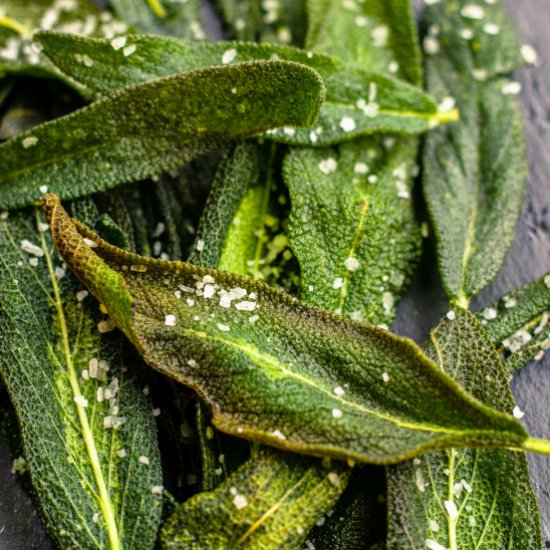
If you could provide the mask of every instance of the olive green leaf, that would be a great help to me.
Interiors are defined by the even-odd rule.
[[[188,500],[169,520],[162,529],[161,539],[164,549],[171,549],[240,548],[263,550],[271,548],[298,548],[305,539],[309,528],[323,512],[332,506],[340,494],[340,486],[346,482],[350,470],[340,465],[324,468],[309,458],[267,450],[261,451],[249,461],[242,466],[214,491],[197,495]]]
[[[542,549],[538,508],[530,484],[526,458],[522,453],[500,449],[450,450],[431,454],[389,468],[388,480],[389,518],[388,547],[415,550],[421,548],[440,548],[465,549],[477,548],[503,549]],[[431,336],[429,354],[439,365],[441,369],[451,375],[476,397],[486,404],[504,412],[510,412],[514,407],[514,402],[497,352],[478,321],[468,311],[458,308],[451,311]]]
[[[68,217],[56,196],[49,194],[43,202],[56,247],[69,266],[106,308],[114,323],[123,330],[151,366],[193,388],[213,410],[213,424],[222,431],[281,448],[311,454],[381,463],[395,462],[428,450],[462,446],[513,446],[547,453],[549,443],[531,438],[514,418],[489,408],[465,393],[455,381],[424,355],[414,343],[373,326],[352,322],[309,306],[258,281],[220,271],[201,268],[181,262],[170,262],[140,257],[107,244],[87,228]]]
[[[200,9],[200,0],[188,0],[176,2],[164,0],[109,0],[109,3],[119,18],[132,28],[139,32],[163,35],[167,34],[187,38],[200,40],[207,37],[202,25],[202,19]]]
[[[324,94],[323,84],[317,73],[306,67],[294,63],[273,61],[247,63],[231,67],[210,68],[172,76],[123,89],[69,115],[37,127],[0,147],[0,163],[3,167],[0,183],[0,208],[8,209],[28,204],[40,198],[46,188],[66,198],[74,198],[174,168],[209,150],[220,148],[226,142],[257,134],[269,128],[284,125],[310,125],[315,118]]]
[[[550,293],[550,273],[523,287],[506,294],[496,303],[480,311],[477,315],[492,342],[505,357],[504,366],[509,373],[513,373],[525,366],[532,359],[541,360],[549,347]]]
[[[51,60],[64,72],[91,89],[106,92],[131,84],[203,67],[262,59],[268,60],[274,57],[307,65],[319,72],[327,87],[327,98],[314,127],[303,130],[289,127],[270,132],[268,137],[286,143],[300,145],[306,144],[321,146],[348,140],[363,134],[383,131],[407,134],[416,134],[457,118],[457,111],[439,112],[436,104],[419,88],[397,80],[389,73],[385,75],[367,72],[359,68],[346,65],[334,58],[284,46],[215,42],[192,42],[163,37],[131,35],[124,44],[135,46],[136,50],[131,56],[125,56],[117,41],[87,39],[54,33],[40,33],[35,37]],[[75,53],[93,59],[93,65],[87,67],[75,62]],[[116,63],[117,71],[111,69]]]
[[[162,477],[152,408],[143,395],[137,376],[141,362],[134,352],[112,328],[111,322],[97,312],[97,306],[88,294],[52,253],[53,247],[44,223],[31,212],[25,210],[2,217],[0,224],[0,373],[17,412],[26,462],[18,462],[29,470],[46,527],[59,547],[75,549],[124,548],[146,549],[153,548],[160,519],[162,500]]]
[[[384,139],[367,138],[350,143],[337,149],[294,149],[285,158],[284,177],[290,191],[291,209],[289,237],[292,248],[300,263],[302,282],[301,298],[313,305],[334,311],[350,318],[389,326],[394,319],[395,307],[409,280],[419,251],[419,230],[415,217],[411,197],[412,166],[405,159],[414,155],[416,143],[399,139],[389,151],[384,145]]]
[[[504,10],[498,3],[490,6],[480,3],[453,1],[427,8],[427,27],[439,29],[437,36],[430,33],[423,44],[428,55],[426,66],[428,90],[438,99],[450,105],[456,103],[461,113],[461,122],[431,132],[427,139],[424,156],[424,193],[437,238],[439,265],[445,289],[454,300],[464,306],[496,276],[515,237],[516,222],[522,208],[527,171],[526,151],[521,114],[516,97],[520,87],[517,83],[498,77],[498,59],[508,68],[512,67],[496,53],[503,46],[502,56],[508,52],[503,43],[517,43],[512,30],[493,24],[493,19],[483,18],[484,25],[471,23],[472,14],[481,16],[487,11],[496,17]],[[473,38],[465,38],[464,28],[470,32]],[[500,30],[495,34],[487,32],[486,28]],[[486,53],[479,51],[483,47],[491,51]]]
[[[346,62],[383,74],[393,74],[402,79],[417,85],[422,84],[422,72],[416,28],[411,0],[394,0],[355,2],[342,3],[336,0],[307,0],[308,28],[306,46],[319,53],[325,53],[336,56]]]
[[[127,31],[127,25],[113,18],[110,13],[101,11],[93,1],[85,0],[64,1],[38,0],[21,2],[20,0],[3,0],[0,18],[0,73],[22,73],[39,76],[60,76],[42,55],[40,46],[33,41],[33,33],[40,29],[45,30],[55,29],[61,32],[74,33],[86,36],[98,36],[110,38]],[[84,64],[88,63],[88,58],[77,56],[78,62]]]

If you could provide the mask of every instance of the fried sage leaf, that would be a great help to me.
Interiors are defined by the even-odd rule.
[[[536,500],[531,489],[525,454],[501,449],[451,450],[430,454],[389,468],[389,520],[388,547],[415,550],[421,548],[450,548],[457,549],[484,548],[524,550],[542,548],[539,518]],[[477,398],[486,404],[504,412],[510,412],[515,405],[497,352],[478,321],[468,311],[458,308],[451,313],[452,319],[445,319],[432,334],[428,353],[439,365],[441,369],[451,375]]]
[[[503,19],[503,8],[498,2],[491,5],[455,0],[427,7],[426,21],[429,28],[442,30],[439,34],[429,34],[423,45],[428,55],[426,67],[428,89],[439,101],[456,102],[461,114],[461,122],[435,130],[427,138],[424,157],[424,193],[437,238],[439,263],[443,283],[450,296],[464,306],[496,276],[515,237],[516,222],[522,209],[527,170],[526,150],[521,112],[516,98],[519,88],[517,84],[499,76],[499,71],[513,68],[508,59],[512,54],[507,54],[517,43],[514,32],[505,24],[496,35],[484,31],[483,22]],[[482,16],[482,21],[474,22],[467,15],[473,11]],[[465,28],[472,39],[465,40]]]
[[[427,358],[414,343],[372,326],[355,323],[309,306],[259,282],[244,277],[181,263],[143,258],[108,245],[86,227],[69,218],[54,195],[49,194],[43,202],[56,246],[64,260],[107,309],[114,323],[124,331],[150,365],[196,390],[213,411],[213,424],[223,431],[281,448],[311,454],[383,463],[395,462],[427,450],[463,446],[517,446],[545,452],[548,443],[530,438],[515,419],[477,402]]]
[[[509,293],[496,303],[486,308],[477,315],[493,343],[505,356],[504,367],[510,374],[520,369],[534,358],[540,360],[550,345],[549,321],[550,317],[550,273],[524,287],[520,288]]]
[[[283,548],[298,548],[307,536],[308,531],[322,513],[334,504],[341,492],[340,486],[345,485],[350,470],[341,464],[326,469],[320,465],[320,460],[266,449],[260,451],[242,466],[214,491],[196,495],[182,505],[163,527],[161,537],[163,549],[175,549],[236,548],[261,550]]]
[[[141,362],[118,334],[105,332],[111,323],[97,314],[97,304],[53,254],[53,246],[41,220],[35,218],[34,213],[23,209],[0,222],[0,373],[17,412],[27,468],[30,473],[46,527],[59,547],[71,549],[121,548],[150,549],[154,547],[162,506],[162,478],[155,426],[151,406],[142,394],[137,374]]]
[[[384,145],[384,139],[367,138],[344,145],[337,149],[294,149],[285,157],[284,176],[290,191],[291,205],[289,236],[292,248],[300,263],[302,282],[301,298],[313,305],[339,313],[350,318],[389,326],[393,322],[397,300],[406,287],[419,252],[419,230],[413,210],[410,187],[412,164],[404,159],[413,157],[417,144],[400,139],[389,151]]]
[[[200,8],[200,0],[188,0],[177,2],[162,0],[108,0],[111,6],[120,19],[133,29],[145,33],[165,35],[165,34],[200,40],[206,37],[202,24]]]
[[[0,147],[0,163],[3,168],[0,178],[0,208],[8,209],[28,204],[40,198],[45,188],[65,198],[73,198],[157,174],[162,171],[174,168],[209,150],[215,149],[232,140],[244,138],[281,125],[310,125],[317,115],[324,93],[323,83],[317,73],[307,67],[288,62],[262,61],[230,67],[211,68],[177,75],[126,88],[69,115],[37,127]]]
[[[86,39],[53,33],[41,33],[35,38],[43,45],[48,56],[64,72],[90,88],[99,91],[110,91],[126,85],[202,67],[244,62],[261,59],[268,60],[276,56],[280,59],[308,65],[321,75],[327,88],[327,100],[322,107],[319,118],[314,127],[302,130],[295,128],[282,128],[268,134],[271,139],[295,145],[327,145],[349,140],[359,135],[381,131],[408,134],[422,133],[441,123],[456,119],[456,111],[440,113],[435,103],[419,88],[397,80],[389,73],[383,74],[367,72],[360,68],[343,64],[335,58],[283,46],[233,43],[192,42],[163,37],[131,35],[125,43],[137,49],[131,56],[126,56],[114,41]],[[75,62],[75,52],[93,60],[93,65],[87,67]],[[114,65],[118,71],[111,70]]]

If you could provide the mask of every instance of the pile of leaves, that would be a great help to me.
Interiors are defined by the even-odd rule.
[[[536,59],[533,49],[521,45],[498,0],[426,0],[422,54],[410,0],[219,0],[216,5],[227,41],[211,41],[203,27],[199,1],[112,0],[104,11],[82,0],[3,0],[0,18],[0,100],[2,104],[0,162],[0,359],[2,427],[14,455],[14,470],[23,474],[49,533],[59,548],[211,549],[240,548],[375,549],[542,548],[538,508],[530,484],[524,449],[550,454],[550,443],[528,435],[509,389],[508,376],[549,348],[550,275],[506,295],[482,312],[470,313],[470,301],[496,277],[513,242],[527,177],[523,124],[512,71]],[[422,346],[390,332],[397,305],[416,270],[422,246],[432,228],[435,235],[441,280],[449,297],[449,310]],[[425,204],[430,223],[421,220]]]

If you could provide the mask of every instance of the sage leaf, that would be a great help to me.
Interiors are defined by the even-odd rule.
[[[482,548],[542,549],[539,517],[536,500],[531,489],[525,454],[501,449],[452,450],[434,453],[389,468],[388,484],[389,516],[388,547],[408,549],[429,548],[452,548],[459,549]],[[431,334],[429,354],[439,365],[442,370],[450,374],[477,398],[486,404],[504,412],[510,412],[514,405],[505,374],[496,351],[479,322],[468,311],[457,308]]]
[[[509,373],[514,373],[533,359],[541,360],[549,347],[550,291],[550,273],[523,287],[506,294],[496,303],[482,310],[477,315],[492,342],[505,357],[504,366]]]
[[[496,276],[515,237],[516,222],[522,209],[527,170],[526,150],[522,119],[516,96],[518,92],[517,84],[498,76],[495,56],[503,42],[516,44],[513,31],[504,26],[496,36],[484,32],[480,25],[459,14],[471,6],[501,19],[503,8],[498,4],[487,6],[463,0],[432,6],[427,9],[426,21],[428,26],[441,29],[441,33],[428,42],[426,69],[428,90],[440,101],[456,103],[461,113],[461,122],[436,130],[428,136],[424,153],[424,194],[437,238],[439,264],[444,287],[454,300],[464,306]],[[462,38],[466,27],[472,34],[472,40]],[[480,52],[482,46],[491,51]]]
[[[74,33],[86,36],[99,36],[109,39],[128,30],[127,24],[113,18],[111,14],[101,11],[94,2],[86,0],[77,0],[70,2],[43,0],[34,0],[30,2],[22,2],[18,0],[3,0],[0,21],[0,72],[5,73],[27,74],[33,76],[59,77],[59,75],[48,62],[33,39],[33,33],[41,29],[46,30],[55,29],[61,32]],[[78,57],[80,63],[89,63],[87,58]]]
[[[280,59],[308,65],[321,75],[327,88],[327,100],[322,107],[316,126],[305,130],[288,127],[268,133],[271,139],[289,144],[322,146],[349,140],[363,134],[383,131],[407,134],[422,133],[439,124],[456,119],[456,111],[440,113],[434,101],[418,88],[393,78],[391,74],[384,75],[365,71],[360,68],[343,64],[334,58],[283,46],[213,42],[198,43],[160,37],[133,35],[127,41],[136,47],[136,53],[125,57],[122,49],[114,49],[111,41],[86,39],[53,33],[41,33],[35,37],[43,46],[48,56],[61,70],[93,90],[108,91],[131,84],[203,67],[262,59],[269,60],[276,56]],[[85,67],[75,61],[75,51],[93,60],[92,67]],[[117,65],[117,72],[112,71],[113,64]]]
[[[161,540],[164,549],[244,548],[253,549],[299,548],[307,536],[308,530],[321,514],[333,505],[340,494],[340,485],[344,484],[350,472],[345,466],[335,465],[326,469],[317,464],[320,460],[277,452],[267,449],[261,451],[241,467],[214,491],[196,495],[183,504],[162,528]]]
[[[153,548],[160,519],[162,500],[162,476],[155,428],[150,405],[142,394],[138,376],[140,361],[117,333],[105,332],[111,323],[96,313],[98,307],[53,254],[51,239],[44,231],[44,223],[30,211],[24,210],[4,217],[0,225],[0,372],[18,416],[26,466],[30,473],[46,527],[59,547],[75,549],[104,548]]]
[[[309,125],[316,117],[324,92],[322,81],[313,70],[293,63],[273,61],[242,64],[233,67],[211,68],[177,75],[123,89],[74,113],[37,127],[0,147],[0,162],[4,169],[0,181],[0,208],[7,209],[23,206],[39,199],[45,188],[66,198],[74,198],[174,168],[209,150],[220,148],[224,143],[259,133],[269,128],[286,124]]]
[[[206,269],[179,262],[167,262],[140,257],[108,245],[86,227],[70,219],[54,195],[49,194],[43,203],[57,248],[69,266],[106,308],[115,324],[124,331],[150,365],[196,390],[212,409],[214,426],[223,431],[280,448],[311,454],[382,463],[395,462],[427,450],[463,446],[516,446],[547,452],[547,442],[531,439],[517,421],[478,402],[461,389],[410,341],[373,326],[354,323],[306,305],[258,281],[219,271]]]
[[[336,312],[353,319],[389,326],[394,319],[395,307],[411,276],[419,250],[420,234],[411,199],[412,164],[404,159],[414,156],[417,144],[404,140],[397,141],[389,151],[385,148],[383,138],[376,139],[368,138],[350,143],[337,149],[294,149],[286,156],[284,168],[285,181],[290,189],[291,207],[289,237],[292,248],[300,263],[302,282],[301,298],[311,304]]]
[[[118,17],[130,27],[140,32],[153,34],[170,35],[199,40],[207,38],[203,27],[199,0],[187,0],[183,2],[171,2],[164,0],[109,0],[110,4]]]
[[[370,71],[386,74],[390,73],[419,86],[422,82],[422,72],[416,26],[414,21],[412,3],[408,0],[393,0],[350,3],[346,5],[334,0],[306,0],[309,26],[305,45],[317,52],[333,55],[348,63],[367,68]]]

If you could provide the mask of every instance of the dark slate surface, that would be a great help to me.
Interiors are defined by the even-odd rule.
[[[521,98],[525,113],[530,155],[530,183],[525,207],[518,229],[518,238],[498,279],[480,296],[475,305],[482,307],[505,293],[550,271],[550,32],[550,12],[548,0],[505,0],[511,15],[515,21],[524,42],[533,45],[539,53],[540,61],[536,68],[520,72],[517,76],[524,86]],[[11,473],[11,461],[4,444],[0,439],[0,550],[48,550],[52,548],[40,524],[32,502]],[[418,277],[401,305],[395,329],[420,341],[424,338],[448,307],[434,268],[433,250],[427,249]],[[537,437],[550,438],[550,353],[543,361],[531,363],[512,380],[512,389],[520,407],[526,413],[524,419],[529,431]],[[550,458],[531,454],[529,460],[533,485],[539,499],[546,545],[550,549]]]

